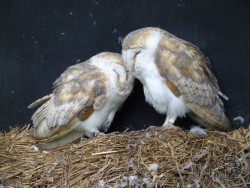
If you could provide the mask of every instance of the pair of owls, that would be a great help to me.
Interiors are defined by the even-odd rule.
[[[134,31],[127,35],[123,41],[122,46],[122,56],[115,53],[105,52],[97,54],[85,62],[71,66],[55,81],[53,93],[35,101],[28,107],[31,108],[41,105],[31,118],[34,124],[33,135],[37,140],[43,142],[42,148],[50,149],[70,143],[78,139],[82,136],[91,137],[98,135],[100,131],[107,132],[117,111],[131,93],[133,86],[134,78],[138,78],[143,85],[145,98],[148,103],[154,107],[156,111],[162,114],[166,114],[166,119],[162,126],[168,128],[173,125],[177,117],[185,117],[186,114],[203,126],[211,129],[224,130],[230,130],[230,124],[224,112],[223,103],[219,96],[226,98],[221,92],[215,77],[208,67],[208,60],[198,48],[190,43],[176,37],[168,32],[158,28],[147,27]]]

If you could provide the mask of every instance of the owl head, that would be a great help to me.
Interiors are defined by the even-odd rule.
[[[124,60],[126,68],[131,72],[135,74],[136,74],[136,69],[135,69],[137,61],[138,56],[147,54],[149,56],[153,56],[155,51],[164,31],[158,28],[147,27],[145,28],[139,29],[128,34],[124,39],[122,45],[122,56]]]

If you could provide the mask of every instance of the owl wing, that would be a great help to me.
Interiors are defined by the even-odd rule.
[[[42,141],[44,140],[49,141],[57,139],[68,133],[73,129],[80,124],[80,122],[85,120],[97,109],[101,108],[104,104],[106,100],[106,76],[95,67],[87,63],[82,63],[70,67],[55,81],[54,86],[54,90],[52,94],[47,97],[41,98],[44,100],[38,100],[30,105],[30,107],[35,106],[43,101],[45,102],[34,114],[32,118],[34,125],[34,137],[38,140]],[[42,122],[46,129],[51,131],[52,135],[48,137],[40,136],[37,131]]]
[[[219,97],[220,95],[226,98],[221,92],[215,77],[208,67],[209,61],[197,47],[170,34],[163,38],[156,53],[156,63],[162,77],[166,78],[166,84],[176,97],[182,96],[183,100],[190,111],[189,116],[204,126],[211,129],[227,130],[230,128],[230,124],[224,112],[223,103]]]

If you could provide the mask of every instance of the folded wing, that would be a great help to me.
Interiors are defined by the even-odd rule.
[[[160,44],[159,50],[156,53],[156,60],[159,71],[162,77],[166,78],[166,84],[177,97],[182,97],[186,105],[190,111],[189,116],[201,124],[211,129],[226,130],[230,129],[230,124],[224,112],[223,103],[219,97],[222,96],[226,98],[221,92],[215,77],[208,66],[209,61],[197,47],[166,32]]]
[[[44,103],[34,114],[32,118],[34,125],[34,130],[33,134],[36,139],[41,141],[45,140],[50,141],[57,139],[67,134],[76,127],[83,121],[87,119],[95,110],[101,108],[105,102],[106,98],[106,78],[104,74],[100,70],[86,62],[69,67],[55,82],[54,85],[54,89],[53,93],[38,100],[30,105],[29,107],[34,107],[37,105]]]

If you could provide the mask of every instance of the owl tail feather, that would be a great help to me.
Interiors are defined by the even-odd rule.
[[[218,93],[224,100],[228,101],[229,99],[226,95],[221,92]]]
[[[32,133],[33,138],[40,142],[50,142],[54,140],[56,140],[62,137],[62,138],[67,134],[78,126],[79,126],[81,122],[80,122],[78,118],[75,117],[65,125],[56,129],[52,131],[52,135],[51,132],[51,130],[49,126],[45,123],[43,127],[40,126],[42,125],[36,126],[38,127],[34,129]],[[50,134],[44,134],[44,132],[48,132]]]
[[[27,108],[32,108],[40,106],[49,100],[52,96],[52,94],[48,94],[50,95],[47,95],[37,100],[28,106]]]
[[[83,135],[85,133],[73,130],[63,136],[51,141],[38,144],[38,147],[45,150],[49,150],[64,146],[64,145],[78,141]]]
[[[230,131],[231,129],[230,123],[225,114],[222,108],[217,106],[218,107],[213,108],[207,107],[202,108],[199,106],[195,104],[189,104],[188,106],[190,110],[190,111],[188,114],[189,117],[208,129],[212,130],[225,131]]]

